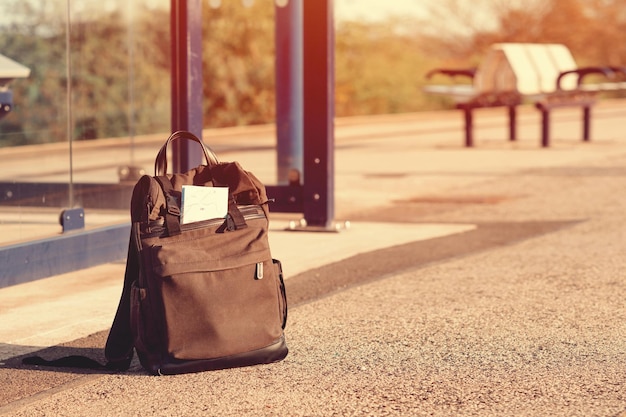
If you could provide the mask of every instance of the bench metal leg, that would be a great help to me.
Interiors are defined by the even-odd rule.
[[[508,108],[509,122],[509,137],[510,141],[516,141],[517,138],[516,133],[516,114],[517,116],[516,110],[516,106],[509,106]]]
[[[473,123],[472,108],[463,108],[464,115],[465,121],[465,147],[473,147]]]
[[[544,108],[540,109],[542,116],[542,131],[541,136],[542,140],[541,145],[542,143],[542,147],[549,147],[550,145],[550,141],[549,134],[550,128],[549,123],[550,125],[549,116],[549,110]]]
[[[588,106],[584,106],[583,109],[583,141],[587,142],[588,141],[590,140],[590,107]]]

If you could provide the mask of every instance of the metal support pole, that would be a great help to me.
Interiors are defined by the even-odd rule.
[[[473,147],[473,118],[472,111],[471,107],[463,107],[462,109],[464,113],[465,127],[465,147]]]
[[[202,118],[202,98],[203,94],[202,75],[202,0],[171,0],[171,51],[172,55],[171,80],[172,97],[171,122],[172,131],[187,130],[201,138],[203,125]],[[172,161],[174,172],[186,172],[202,163],[202,152],[199,145],[194,142],[186,141],[173,142]]]
[[[509,137],[510,141],[516,141],[517,137],[516,132],[517,114],[516,110],[516,106],[508,106],[509,124]]]
[[[545,108],[540,108],[541,113],[542,117],[541,142],[542,147],[550,147],[550,136],[549,138],[550,130],[550,114],[549,109]]]
[[[584,106],[583,109],[583,141],[587,141],[586,142],[590,140],[590,115],[591,109],[590,111],[590,106]]]
[[[275,29],[276,71],[275,75],[276,103],[277,155],[277,179],[279,184],[300,185],[303,171],[303,70],[303,33],[302,22],[303,0],[290,0],[275,7]]]
[[[334,217],[334,25],[332,0],[304,0],[303,15],[304,34],[303,38],[304,110],[303,114],[304,164],[303,202],[304,208],[304,218],[308,228],[312,227],[331,230]]]
[[[73,134],[74,130],[73,110],[72,95],[73,97],[72,86],[72,81],[73,77],[72,72],[71,49],[71,7],[70,0],[67,0],[66,7],[67,18],[66,25],[66,74],[67,84],[66,88],[67,122],[67,135],[69,150],[69,170],[68,193],[68,208],[62,211],[59,220],[64,233],[70,231],[84,229],[85,225],[85,215],[83,207],[75,207],[74,184],[73,176],[74,172]]]

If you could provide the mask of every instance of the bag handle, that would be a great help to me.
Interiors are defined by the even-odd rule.
[[[213,150],[202,141],[202,140],[192,133],[188,131],[177,131],[171,134],[159,151],[155,160],[155,177],[157,176],[166,175],[168,166],[167,159],[167,149],[172,141],[183,139],[195,142],[201,145],[208,166],[216,165],[219,164],[219,160]]]

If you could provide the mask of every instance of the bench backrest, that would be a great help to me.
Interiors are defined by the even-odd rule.
[[[576,64],[568,48],[561,44],[502,43],[493,45],[479,66],[474,79],[474,85],[477,91],[482,93],[489,92],[501,93],[506,92],[516,92],[523,95],[536,95],[554,92],[556,88],[556,80],[561,72],[576,69]],[[567,89],[576,89],[576,80],[573,76],[562,79],[562,88]]]

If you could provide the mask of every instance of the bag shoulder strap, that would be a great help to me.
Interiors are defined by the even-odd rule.
[[[131,294],[132,282],[136,280],[140,272],[138,245],[136,239],[140,224],[135,221],[132,225],[122,292],[116,313],[106,342],[105,349],[106,364],[102,364],[95,360],[85,356],[73,355],[51,360],[47,360],[39,356],[34,356],[23,358],[22,363],[29,365],[56,367],[66,367],[97,370],[120,371],[125,371],[129,369],[134,355],[134,344],[130,322]]]

